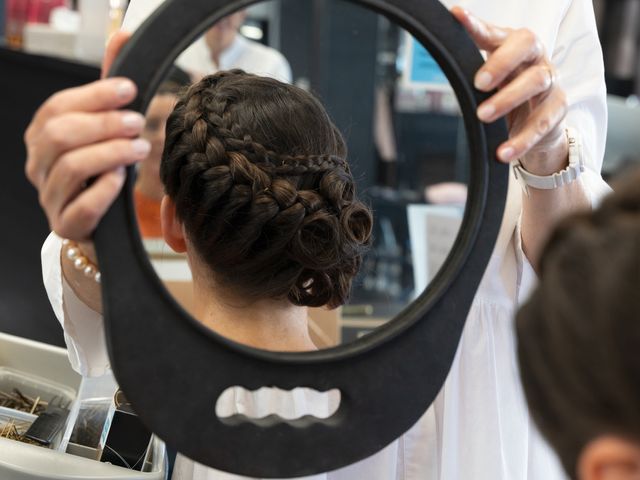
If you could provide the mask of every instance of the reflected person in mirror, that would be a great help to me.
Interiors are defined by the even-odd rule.
[[[224,18],[217,23],[183,52],[176,62],[177,66],[190,73],[195,80],[211,73],[238,68],[250,73],[274,78],[287,83],[291,83],[292,79],[291,67],[285,57],[277,50],[247,38],[240,34],[239,30],[247,18],[247,10],[242,10]],[[128,31],[133,31],[157,8],[162,4],[164,0],[132,0],[128,8],[122,29]]]
[[[554,455],[534,427],[527,410],[516,363],[513,317],[515,310],[535,282],[540,249],[556,222],[568,213],[589,209],[607,189],[600,175],[606,129],[604,69],[590,0],[542,0],[538,2],[469,0],[464,6],[481,12],[487,23],[460,7],[451,10],[488,58],[474,80],[480,91],[499,91],[478,108],[479,120],[490,123],[505,115],[509,121],[510,139],[496,151],[497,161],[517,162],[530,174],[544,177],[568,169],[577,142],[581,145],[584,170],[578,179],[552,189],[530,187],[524,192],[514,180],[510,188],[504,220],[492,259],[473,303],[451,372],[434,405],[410,431],[380,453],[358,465],[355,472],[348,469],[330,474],[330,478],[360,479],[449,480],[485,479],[498,480],[556,480],[564,475]],[[28,146],[27,175],[40,192],[40,200],[54,232],[81,243],[81,250],[91,257],[90,234],[121,188],[124,177],[122,167],[140,161],[148,152],[148,144],[136,138],[142,130],[143,119],[117,110],[136,97],[135,86],[124,79],[111,79],[57,94],[41,107],[24,138]],[[101,317],[89,307],[99,308],[99,288],[79,275],[60,254],[60,243],[48,242],[42,254],[45,280],[56,314],[67,330],[67,339],[75,366],[86,374],[98,374],[108,367],[108,358],[99,356],[104,350]],[[108,65],[127,37],[122,34],[113,39],[104,64]],[[69,334],[74,328],[83,329],[81,347]],[[80,188],[85,180],[98,175],[98,179],[87,189]],[[566,134],[569,127],[577,133]]]
[[[134,190],[134,201],[140,234],[145,238],[162,238],[161,219],[161,202],[164,195],[164,187],[160,179],[160,165],[165,142],[166,123],[176,104],[179,94],[191,84],[191,78],[186,72],[174,67],[158,89],[145,114],[145,125],[141,138],[148,140],[151,147],[149,155],[138,165],[136,182]]]

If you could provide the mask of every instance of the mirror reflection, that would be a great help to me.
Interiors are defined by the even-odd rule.
[[[153,143],[150,155],[140,166],[134,192],[140,230],[152,264],[170,292],[194,317],[224,334],[226,321],[211,318],[221,313],[200,300],[216,292],[216,305],[226,304],[224,318],[251,316],[269,322],[276,338],[291,328],[291,317],[278,301],[264,301],[265,292],[308,306],[308,338],[294,350],[326,348],[358,339],[392,319],[430,284],[451,250],[465,209],[468,173],[468,149],[459,107],[448,81],[429,53],[405,31],[382,16],[341,0],[332,0],[318,10],[312,2],[266,2],[233,14],[212,27],[179,57],[149,105],[144,136]],[[209,115],[206,123],[208,149],[199,161],[210,164],[200,169],[218,198],[216,202],[194,187],[188,192],[175,188],[190,199],[182,214],[187,238],[199,253],[197,261],[185,254],[185,245],[160,229],[161,202],[167,187],[161,180],[160,167],[166,132],[182,139],[174,149],[188,149],[196,140],[193,132],[178,131],[166,122],[181,94],[206,75],[237,68],[298,87],[314,96],[295,94],[296,90],[284,86],[281,95],[273,82],[258,80],[231,82],[226,90],[233,100],[210,91],[191,97],[191,103],[204,102],[198,109],[186,103],[182,116]],[[273,220],[291,207],[288,195],[297,196],[307,214],[294,235],[285,231],[291,225]],[[330,127],[319,109],[312,121],[299,112],[318,107],[313,97],[319,99],[344,139],[347,157],[326,132]],[[287,162],[308,165],[308,161],[325,163],[322,172],[314,175],[282,175]],[[363,207],[347,193],[332,199],[321,178],[348,191],[352,184]],[[232,186],[219,178],[219,169],[236,169]],[[265,213],[256,206],[272,203],[278,212]],[[279,241],[287,245],[273,258],[267,258]],[[224,150],[224,160],[211,160],[214,148]],[[174,169],[181,187],[192,179]],[[316,212],[313,202],[320,202],[329,222]],[[234,162],[239,156],[250,163],[244,171]],[[212,201],[206,211],[195,205],[194,196],[201,202]],[[252,202],[237,206],[245,194],[252,194]],[[203,221],[184,218],[199,215],[211,222],[204,228]],[[309,157],[314,148],[328,158]],[[354,210],[353,217],[339,215],[345,208]],[[254,100],[243,103],[235,97],[249,95]],[[363,251],[362,260],[344,252]],[[299,236],[307,236],[307,244],[293,242]],[[293,190],[279,192],[280,181]],[[245,331],[242,338],[251,344],[251,334]],[[180,214],[180,201],[171,206]],[[352,177],[342,185],[344,172]],[[197,286],[199,277],[208,287]],[[173,159],[168,148],[165,161]],[[348,168],[340,164],[346,157]]]

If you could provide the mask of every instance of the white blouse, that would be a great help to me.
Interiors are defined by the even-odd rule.
[[[238,34],[230,47],[221,53],[218,66],[214,63],[204,37],[200,37],[179,56],[176,63],[179,67],[197,77],[215,73],[221,70],[241,69],[249,73],[273,78],[290,84],[292,80],[292,74],[290,66],[285,57],[277,50],[246,38]],[[122,28],[127,31],[135,31],[164,0],[132,0],[128,7]]]
[[[522,251],[518,226],[522,205],[520,187],[512,181],[502,227],[491,261],[470,311],[456,357],[447,380],[434,404],[411,430],[380,453],[351,467],[313,478],[332,480],[552,480],[565,478],[555,456],[539,435],[529,417],[518,374],[513,326],[513,313],[535,283],[535,276]],[[567,93],[570,107],[566,123],[581,133],[588,171],[580,178],[595,204],[608,190],[600,175],[607,127],[606,96],[602,55],[590,0],[460,0],[444,0],[448,7],[457,2],[491,23],[515,28],[526,27],[534,31],[542,40],[558,71],[558,80]],[[44,280],[53,308],[64,329],[72,365],[84,375],[98,375],[108,368],[101,317],[77,299],[69,287],[63,284],[60,265],[60,240],[53,234],[45,244],[42,251]],[[236,478],[201,466],[181,457],[173,478],[184,480],[206,480]]]

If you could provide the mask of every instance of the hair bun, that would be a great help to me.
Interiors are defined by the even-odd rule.
[[[277,81],[236,72],[214,75],[193,86],[179,102],[167,125],[167,140],[161,168],[161,176],[191,242],[218,281],[234,289],[246,299],[287,298],[296,305],[337,307],[345,302],[371,238],[372,218],[369,209],[356,198],[354,180],[344,159],[346,152],[344,141],[319,102],[305,91]]]

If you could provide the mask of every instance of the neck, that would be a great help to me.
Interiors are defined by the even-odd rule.
[[[239,296],[224,292],[224,288],[217,288],[209,282],[199,281],[194,271],[194,314],[197,319],[220,335],[239,343],[256,348],[273,351],[287,351],[291,352],[316,350],[308,332],[307,308],[295,306],[286,300],[263,299],[249,303]]]
[[[211,60],[215,67],[215,68],[219,70],[220,68],[220,54],[218,53],[212,53],[211,56]]]
[[[220,48],[210,48],[210,57],[212,61],[218,70],[223,68],[220,64],[221,58],[225,52],[232,48],[237,41],[240,34],[234,34],[232,39],[229,39],[225,45]]]

